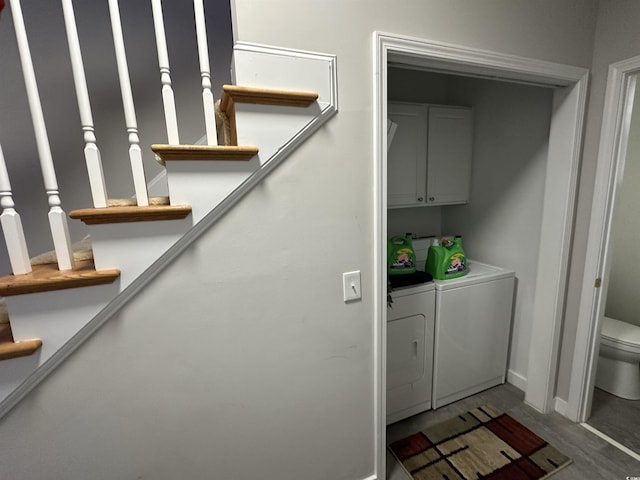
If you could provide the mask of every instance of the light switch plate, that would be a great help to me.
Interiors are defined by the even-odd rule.
[[[345,302],[361,299],[361,276],[360,271],[344,272],[343,275],[343,298]]]

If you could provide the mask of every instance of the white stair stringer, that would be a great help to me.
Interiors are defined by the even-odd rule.
[[[7,307],[10,313],[10,319],[13,336],[15,341],[37,338],[44,339],[42,347],[32,355],[0,362],[0,411],[4,411],[4,405],[12,395],[18,395],[17,401],[22,397],[19,387],[23,387],[24,383],[36,370],[40,369],[78,332],[105,307],[119,292],[119,281],[110,284],[79,288],[27,294],[6,297]]]
[[[234,84],[246,87],[258,87],[285,90],[318,92],[318,100],[308,108],[235,103],[238,145],[256,145],[260,153],[249,162],[225,161],[208,162],[196,161],[166,161],[169,194],[172,205],[191,204],[194,223],[198,222],[237,190],[242,191],[249,190],[328,120],[337,110],[336,56],[242,43],[237,43],[234,48]]]
[[[214,224],[296,148],[317,130],[337,112],[337,86],[334,56],[247,44],[239,44],[234,47],[234,72],[236,80],[246,86],[311,91],[319,93],[317,104],[307,108],[267,106],[236,105],[236,121],[240,143],[259,146],[260,154],[247,162],[167,161],[167,178],[172,205],[190,204],[193,213],[182,220],[96,225],[89,225],[96,269],[119,268],[122,276],[112,284],[21,295],[6,298],[15,341],[36,337],[43,340],[42,348],[31,356],[0,362],[0,418],[4,415],[118,311],[152,279]]]
[[[119,281],[121,292],[138,277],[190,229],[194,225],[190,215],[180,220],[140,222],[120,223],[89,226],[92,238],[95,266],[97,270],[116,268],[121,270]]]

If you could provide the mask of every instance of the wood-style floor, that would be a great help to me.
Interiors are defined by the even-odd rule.
[[[618,442],[637,453],[640,454],[640,401],[627,400],[617,397],[595,387],[592,405],[591,417],[588,419],[587,423]]]
[[[640,477],[640,463],[633,458],[577,424],[556,413],[544,415],[525,405],[523,392],[509,384],[505,384],[438,409],[425,412],[396,423],[387,427],[387,443],[404,437],[420,429],[437,423],[486,403],[491,403],[507,413],[574,460],[572,464],[552,476],[553,480],[604,480],[623,479],[634,476]],[[407,480],[407,476],[390,454],[387,454],[387,480]]]

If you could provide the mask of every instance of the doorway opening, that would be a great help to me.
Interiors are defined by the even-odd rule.
[[[553,104],[548,143],[547,164],[541,201],[542,211],[536,281],[532,310],[531,341],[528,351],[528,365],[525,381],[525,402],[546,413],[552,409],[568,261],[586,94],[587,70],[580,68],[431,42],[408,37],[376,32],[374,36],[374,214],[376,259],[375,276],[376,310],[375,344],[375,405],[378,472],[385,472],[386,385],[386,242],[388,234],[387,213],[387,114],[389,71],[390,65],[464,77],[475,77],[549,87],[553,89]]]
[[[574,421],[586,422],[591,413],[600,344],[600,333],[607,305],[607,299],[614,261],[612,245],[613,240],[614,211],[622,190],[622,180],[630,137],[631,120],[634,108],[634,98],[636,94],[636,78],[640,71],[640,56],[610,65],[605,98],[605,102],[590,222],[583,284],[571,373],[567,414]]]

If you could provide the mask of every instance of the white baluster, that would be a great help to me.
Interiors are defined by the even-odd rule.
[[[212,89],[207,39],[203,0],[194,0],[194,9],[197,39],[202,86],[203,92],[202,92],[204,111],[207,143],[212,146],[217,146],[214,99]]]
[[[108,4],[110,13],[116,58],[120,83],[128,135],[129,146],[129,153],[132,171],[137,204],[139,206],[149,206],[144,170],[142,160],[142,154],[139,142],[137,123],[124,44],[119,8],[117,0],[109,0]]]
[[[108,199],[99,149],[97,145],[87,85],[73,7],[72,0],[62,0],[63,10],[76,93],[84,137],[85,146],[84,151],[90,185],[94,207],[99,208],[106,207]]]
[[[169,60],[168,55],[161,0],[152,0],[152,7],[157,48],[158,58],[161,77],[163,103],[164,107],[168,141],[169,144],[178,145],[179,143],[178,126],[174,95],[171,82]]]
[[[0,219],[8,252],[12,270],[14,275],[23,274],[31,272],[31,266],[25,238],[24,232],[19,214],[15,211],[12,195],[12,191],[1,145],[0,148],[0,207],[2,207],[2,212]]]
[[[54,246],[60,270],[68,270],[74,268],[74,263],[68,229],[66,213],[62,210],[55,172],[36,81],[35,74],[32,62],[19,0],[10,0],[11,9],[25,82],[29,104],[44,183],[50,209],[48,215]]]

